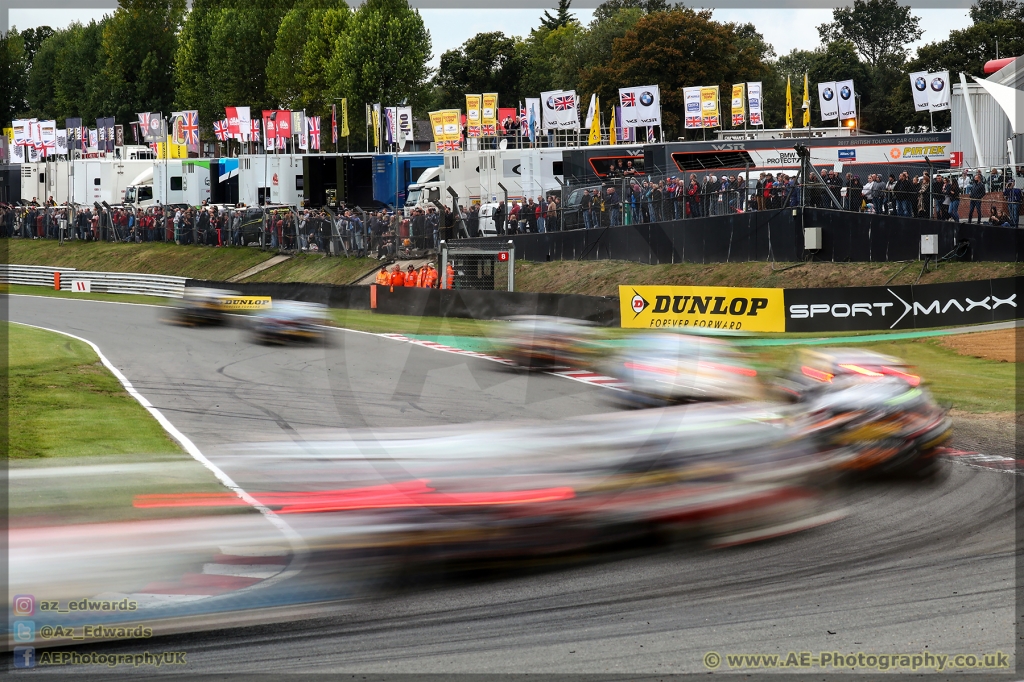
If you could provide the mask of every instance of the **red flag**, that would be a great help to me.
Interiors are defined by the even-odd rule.
[[[293,133],[291,126],[291,111],[287,110],[277,110],[276,125],[277,137],[286,139],[291,137]]]
[[[236,136],[242,133],[239,126],[239,119],[237,113],[236,107],[226,107],[227,132],[232,136]]]
[[[276,120],[277,114],[275,111],[267,110],[263,110],[263,121],[265,136],[268,148],[270,145],[269,140],[275,139],[277,135],[276,126]],[[274,119],[270,118],[273,114]]]
[[[337,114],[336,105],[332,104],[332,143],[337,144],[338,140],[337,118]]]

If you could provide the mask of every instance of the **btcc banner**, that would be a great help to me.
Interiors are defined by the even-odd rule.
[[[836,93],[836,82],[818,83],[820,117],[822,121],[836,120],[839,115],[839,108],[838,99]]]
[[[746,85],[749,117],[750,125],[763,125],[762,112],[762,82],[749,82]]]
[[[987,323],[1017,319],[1021,317],[1016,291],[1021,277],[940,284],[809,289],[785,289],[785,331],[792,332],[858,331],[913,329]]]
[[[839,116],[842,120],[857,118],[856,97],[853,80],[845,80],[836,83],[838,98],[838,110]]]
[[[929,104],[928,79],[929,74],[926,70],[909,74],[914,102],[915,107],[915,111],[929,111]]]
[[[928,98],[929,106],[931,111],[950,110],[950,92],[949,73],[947,70],[928,74]]]
[[[773,332],[786,331],[783,289],[761,288],[706,287],[682,286],[632,286],[624,285],[619,288],[621,327],[626,328],[658,329],[663,328],[691,328],[738,331]]]
[[[700,87],[686,87],[684,91],[685,117],[685,128],[690,129],[697,129],[702,127],[701,122],[701,106]]]
[[[272,308],[272,299],[268,296],[254,296],[233,295],[220,298],[219,303],[224,310],[246,311],[259,310],[267,310]]]
[[[732,125],[735,127],[743,126],[746,121],[746,111],[744,105],[745,98],[744,95],[744,84],[733,84],[731,105],[732,113]]]
[[[619,94],[622,117],[621,125],[632,127],[640,127],[661,125],[660,91],[658,85],[636,87],[619,89]]]
[[[704,87],[700,87],[701,114],[702,127],[707,128],[712,128],[720,126],[719,95],[719,86]]]

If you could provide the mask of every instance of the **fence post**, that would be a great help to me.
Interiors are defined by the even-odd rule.
[[[508,266],[508,291],[510,292],[514,291],[514,278],[515,256],[515,249],[513,240],[508,240],[509,261]]]

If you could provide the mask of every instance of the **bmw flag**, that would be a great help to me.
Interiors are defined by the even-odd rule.
[[[822,121],[834,120],[839,117],[839,106],[837,90],[837,84],[834,82],[826,82],[822,83],[818,83],[819,99],[819,107]]]
[[[619,88],[619,104],[622,114],[621,126],[629,127],[661,126],[660,94],[658,85]]]
[[[916,111],[929,111],[929,98],[928,87],[929,73],[926,71],[915,72],[910,74],[911,87]]]
[[[950,110],[950,80],[948,71],[932,72],[927,75],[928,82],[927,87],[929,107],[931,111]]]
[[[853,119],[857,117],[856,97],[853,80],[844,80],[836,83],[838,99],[838,109],[839,117],[843,120]]]

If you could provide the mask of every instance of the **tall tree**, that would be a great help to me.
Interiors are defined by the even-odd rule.
[[[819,26],[818,31],[823,45],[838,40],[847,40],[855,46],[859,54],[872,65],[877,66],[884,64],[902,65],[908,54],[907,45],[917,40],[920,36],[919,18],[913,15],[909,7],[899,4],[897,0],[854,0],[853,7],[844,7],[833,10],[833,21]]]
[[[26,59],[30,65],[37,51],[46,39],[53,35],[56,31],[48,26],[38,26],[40,27],[30,28],[20,32]]]
[[[972,20],[975,24],[981,24],[999,20],[1024,21],[1024,1],[1016,0],[978,0],[971,8],[969,13]]]
[[[460,46],[441,55],[438,71],[433,80],[435,87],[435,105],[439,108],[462,106],[465,93],[498,92],[500,103],[510,104],[516,102],[523,95],[519,89],[523,71],[524,59],[515,38],[510,38],[499,32],[478,33]]]
[[[27,89],[27,78],[29,63],[26,57],[23,38],[16,28],[12,27],[6,35],[0,35],[0,116],[2,121],[6,123],[25,111],[28,105],[25,98]]]
[[[177,37],[185,12],[185,0],[119,0],[119,6],[103,29],[103,49],[106,59],[103,74],[104,95],[103,103],[108,115],[113,114],[119,122],[126,123],[134,119],[139,111],[161,111],[169,113],[174,99],[173,63]]]
[[[421,110],[426,101],[429,72],[427,64],[431,57],[430,36],[418,12],[410,8],[406,0],[366,0],[353,15],[346,30],[339,36],[327,68],[331,97],[349,97],[349,111],[354,137],[359,137],[360,123],[365,122],[363,105],[379,102],[392,106],[405,102]]]
[[[297,3],[283,18],[277,32],[274,50],[267,63],[267,86],[269,94],[284,105],[317,113],[323,113],[325,105],[324,99],[327,88],[326,66],[332,55],[337,36],[344,31],[351,16],[351,11],[343,1],[308,0]]]
[[[712,20],[710,10],[697,11],[679,7],[667,12],[656,12],[643,17],[622,37],[614,41],[612,59],[603,65],[585,70],[580,80],[585,90],[598,92],[604,101],[614,101],[619,86],[625,83],[657,83],[661,92],[664,127],[682,132],[683,111],[682,87],[694,85],[718,85],[724,89],[736,82],[761,79],[767,72],[767,66],[763,61],[763,46],[756,45],[749,35],[739,36],[736,25],[719,23]]]
[[[221,0],[193,0],[192,6],[186,17],[179,36],[177,49],[174,58],[175,98],[175,107],[180,110],[187,109],[198,109],[201,123],[207,128],[212,125],[212,121],[221,119],[224,113],[215,111],[213,88],[210,86],[211,78],[211,68],[209,52],[213,26],[216,22],[222,4]]]
[[[621,10],[626,9],[635,9],[644,14],[669,11],[672,6],[667,0],[606,0],[595,9],[594,20],[599,22],[612,17]]]
[[[555,16],[551,16],[549,12],[545,11],[543,16],[540,19],[541,26],[550,30],[554,30],[576,21],[575,17],[569,13],[571,0],[559,0],[559,4]]]

